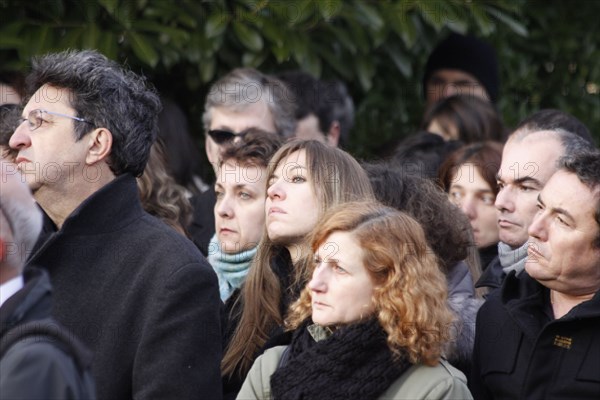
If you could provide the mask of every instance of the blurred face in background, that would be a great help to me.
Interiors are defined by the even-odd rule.
[[[458,94],[475,96],[489,101],[489,96],[484,86],[472,75],[464,71],[453,69],[439,69],[433,73],[427,82],[426,89],[427,104],[431,105],[442,99]]]
[[[255,247],[258,243],[264,230],[265,216],[264,212],[266,193],[266,185],[267,181],[265,168],[252,164],[241,163],[234,159],[230,159],[221,165],[217,172],[217,179],[215,184],[216,202],[214,210],[216,234],[223,252],[228,254],[237,253]]]
[[[228,131],[236,135],[238,135],[251,128],[255,128],[270,132],[276,132],[274,120],[266,102],[262,101],[257,101],[239,109],[232,109],[225,107],[215,107],[210,110],[210,117],[211,115],[209,130],[217,130]],[[207,132],[205,142],[205,149],[209,161],[215,168],[215,173],[219,162],[219,156],[222,150],[224,143],[219,143]]]
[[[450,201],[457,205],[468,217],[473,230],[475,242],[478,248],[483,248],[499,242],[499,231],[497,223],[497,212],[494,205],[495,197],[494,192],[474,164],[467,163],[460,166],[451,181],[451,185],[448,193]]]

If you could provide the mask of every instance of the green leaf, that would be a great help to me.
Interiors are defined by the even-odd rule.
[[[347,30],[338,28],[332,25],[329,25],[328,28],[335,34],[336,40],[337,38],[343,47],[350,51],[351,54],[356,54],[357,50],[356,46],[354,42],[350,37]]]
[[[148,65],[152,67],[156,66],[159,60],[158,54],[148,40],[142,35],[132,31],[128,31],[127,36],[131,45],[133,51],[136,56],[143,62]]]
[[[403,76],[407,77],[411,77],[412,73],[412,66],[411,61],[401,50],[396,47],[390,45],[385,47],[386,51],[396,66]]]
[[[360,0],[353,3],[355,7],[356,14],[358,18],[363,20],[371,30],[378,31],[384,27],[384,21],[378,12],[376,8],[370,6],[362,0]]]
[[[312,75],[316,77],[321,77],[321,62],[319,58],[313,52],[309,52],[307,56],[301,61],[301,66],[303,70],[308,72]]]
[[[330,66],[345,80],[352,80],[354,76],[351,64],[346,62],[336,54],[332,52],[331,47],[316,43],[312,45],[314,49],[321,58],[325,61],[326,65]]]
[[[98,0],[99,4],[104,7],[104,8],[109,14],[110,15],[114,15],[117,9],[119,0]]]
[[[98,49],[107,57],[111,59],[117,59],[119,47],[117,40],[117,36],[110,32],[104,32],[100,37],[98,41]]]
[[[82,39],[82,44],[84,48],[96,48],[100,35],[100,31],[97,25],[93,23],[89,23],[84,31]]]
[[[320,13],[325,20],[328,21],[338,14],[342,7],[342,0],[320,0],[316,2]]]
[[[286,61],[290,58],[290,51],[289,47],[283,45],[281,46],[274,46],[271,50],[272,52],[275,56],[278,63],[280,64]]]
[[[359,81],[364,91],[370,90],[372,86],[372,78],[374,74],[374,66],[370,61],[363,57],[359,57],[356,61],[355,66],[355,70],[358,76]]]
[[[211,58],[211,59],[200,62],[199,69],[201,80],[204,83],[210,82],[213,78],[215,74],[216,64],[214,58]]]
[[[528,30],[524,25],[517,21],[507,14],[500,11],[491,7],[486,7],[487,11],[493,16],[508,26],[514,32],[519,35],[523,37],[528,37]]]
[[[167,38],[166,42],[171,41],[176,42],[180,44],[184,42],[188,42],[190,38],[189,33],[181,29],[175,28],[162,24],[152,21],[145,21],[135,21],[132,25],[132,29],[139,32],[153,32],[158,33],[162,36]]]
[[[265,60],[267,56],[266,54],[256,53],[245,53],[242,57],[242,64],[246,67],[259,68]]]
[[[490,18],[481,8],[474,4],[471,8],[475,21],[479,27],[482,32],[484,36],[486,36],[493,32],[495,28],[493,23]]]
[[[252,51],[257,52],[261,51],[263,48],[263,39],[257,32],[245,25],[234,20],[233,25],[233,29],[236,36],[240,41],[244,47]]]
[[[224,13],[219,12],[211,15],[208,19],[205,25],[204,30],[206,34],[207,38],[211,38],[222,35],[225,31],[228,25],[229,17]]]

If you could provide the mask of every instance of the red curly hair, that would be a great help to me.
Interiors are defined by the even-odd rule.
[[[445,276],[440,270],[437,259],[428,245],[422,228],[413,218],[404,213],[374,202],[351,202],[335,207],[328,211],[312,233],[310,244],[314,254],[333,232],[350,232],[359,243],[364,253],[363,262],[375,286],[372,299],[377,319],[387,334],[388,347],[397,356],[406,354],[411,362],[436,365],[451,337],[451,329],[454,316],[446,304],[447,288]],[[285,326],[291,330],[296,329],[312,314],[310,289],[305,288],[300,297],[291,307]]]

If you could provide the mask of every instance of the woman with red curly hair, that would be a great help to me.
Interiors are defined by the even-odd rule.
[[[445,278],[437,264],[437,259],[428,246],[421,226],[406,214],[373,202],[341,204],[328,211],[313,231],[310,242],[314,259],[309,282],[296,302],[291,305],[286,327],[294,332],[291,345],[271,348],[255,361],[237,399],[430,399],[471,398],[464,375],[441,358],[451,335],[453,315],[446,305],[447,290]]]

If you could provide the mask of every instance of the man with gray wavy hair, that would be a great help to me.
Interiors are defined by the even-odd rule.
[[[89,368],[90,356],[80,343],[54,320],[50,319],[51,301],[51,288],[48,275],[42,269],[30,268],[23,274],[26,259],[33,248],[42,228],[42,215],[21,176],[12,163],[0,159],[0,364],[0,393],[3,398],[95,398],[95,389]],[[56,331],[63,332],[67,340],[58,346],[55,336],[43,335],[39,328],[50,325]],[[81,362],[85,363],[80,372]]]
[[[206,98],[203,117],[203,126],[205,133],[205,149],[208,160],[216,172],[219,165],[220,153],[224,145],[241,138],[249,129],[253,128],[268,132],[276,133],[286,139],[293,137],[296,127],[295,113],[296,97],[285,83],[274,77],[250,68],[236,68],[221,78],[212,85]],[[208,190],[191,200],[194,211],[193,220],[188,229],[194,242],[204,255],[208,255],[208,244],[215,231],[215,222],[213,209],[217,199],[211,182]]]
[[[34,59],[28,79],[28,98],[21,115],[22,119],[8,142],[16,153],[15,162],[32,190],[36,201],[46,214],[44,234],[26,265],[39,265],[47,270],[55,287],[53,316],[82,339],[94,351],[93,368],[100,399],[153,398],[221,398],[220,372],[221,348],[221,306],[216,275],[206,260],[191,242],[143,209],[136,180],[143,172],[158,132],[157,117],[162,107],[157,93],[145,79],[94,50],[56,52]]]

